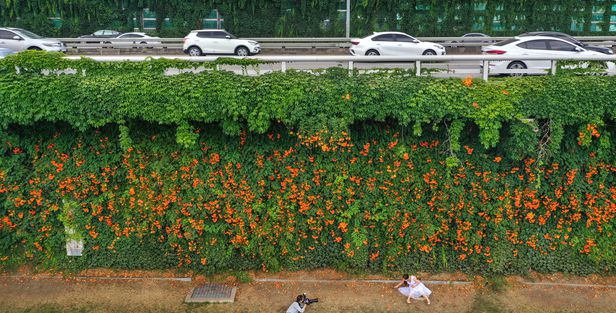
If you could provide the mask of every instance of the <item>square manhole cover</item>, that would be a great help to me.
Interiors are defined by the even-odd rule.
[[[185,302],[198,302],[221,303],[230,303],[234,302],[236,292],[236,288],[227,286],[223,284],[213,283],[208,283],[198,287],[193,288],[186,297]]]

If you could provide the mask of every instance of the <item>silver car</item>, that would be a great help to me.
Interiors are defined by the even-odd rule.
[[[67,50],[66,46],[61,42],[55,39],[47,38],[38,35],[26,30],[18,28],[0,28],[0,48],[6,48],[16,52],[27,50],[39,50],[61,52],[66,52]]]

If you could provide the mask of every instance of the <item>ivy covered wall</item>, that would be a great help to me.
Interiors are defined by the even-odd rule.
[[[259,76],[243,76],[213,69],[197,74],[163,75],[165,68],[192,68],[195,63],[173,60],[110,63],[64,59],[59,55],[32,51],[0,59],[0,270],[25,264],[54,268],[178,268],[202,271],[304,269],[322,267],[363,270],[456,271],[489,274],[525,273],[529,271],[613,274],[616,269],[616,99],[616,78],[562,74],[557,76],[493,79],[489,81],[416,77],[404,71],[349,76],[342,68],[315,75],[303,72],[272,73]],[[67,257],[65,247],[66,239],[84,240],[83,257]],[[77,74],[41,75],[41,69],[75,69]]]
[[[72,36],[85,34],[101,28],[113,28],[124,31],[145,27],[165,36],[184,36],[189,30],[209,25],[203,21],[216,9],[224,21],[221,25],[240,36],[262,37],[283,36],[344,36],[345,1],[335,0],[246,0],[230,1],[214,0],[206,1],[184,0],[99,0],[45,0],[37,1],[11,0],[0,2],[0,25],[25,27],[41,34],[59,36]],[[373,31],[398,29],[419,36],[460,35],[469,32],[483,32],[495,35],[510,35],[526,31],[545,30],[557,30],[579,35],[584,34],[616,34],[616,1],[598,0],[456,0],[449,1],[431,0],[393,0],[387,1],[351,0],[352,36],[363,36]],[[154,18],[155,25],[147,25],[150,21],[143,21],[143,17]]]

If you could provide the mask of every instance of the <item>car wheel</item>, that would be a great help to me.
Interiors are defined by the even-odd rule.
[[[37,47],[33,46],[35,47],[30,47],[26,50],[31,50],[38,51],[42,50],[41,48]]]
[[[249,56],[250,52],[249,52],[248,48],[241,46],[239,47],[237,47],[235,51],[235,55],[240,56]]]
[[[188,54],[191,56],[200,56],[202,55],[202,51],[199,47],[193,46],[188,49]]]
[[[365,54],[367,56],[379,56],[380,54],[377,50],[372,49],[368,50]]]
[[[507,67],[507,69],[527,69],[527,65],[522,62],[518,61],[513,61],[515,62],[511,62]],[[510,76],[515,77],[520,77],[525,75],[522,73],[511,73]]]
[[[437,55],[435,51],[430,49],[429,49],[425,51],[424,50],[423,55],[429,56],[436,55]]]

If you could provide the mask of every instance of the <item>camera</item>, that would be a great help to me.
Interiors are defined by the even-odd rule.
[[[304,293],[303,296],[303,303],[305,303],[307,305],[314,303],[316,303],[320,301],[318,300],[320,299],[316,298],[311,299],[306,296],[306,293]]]

